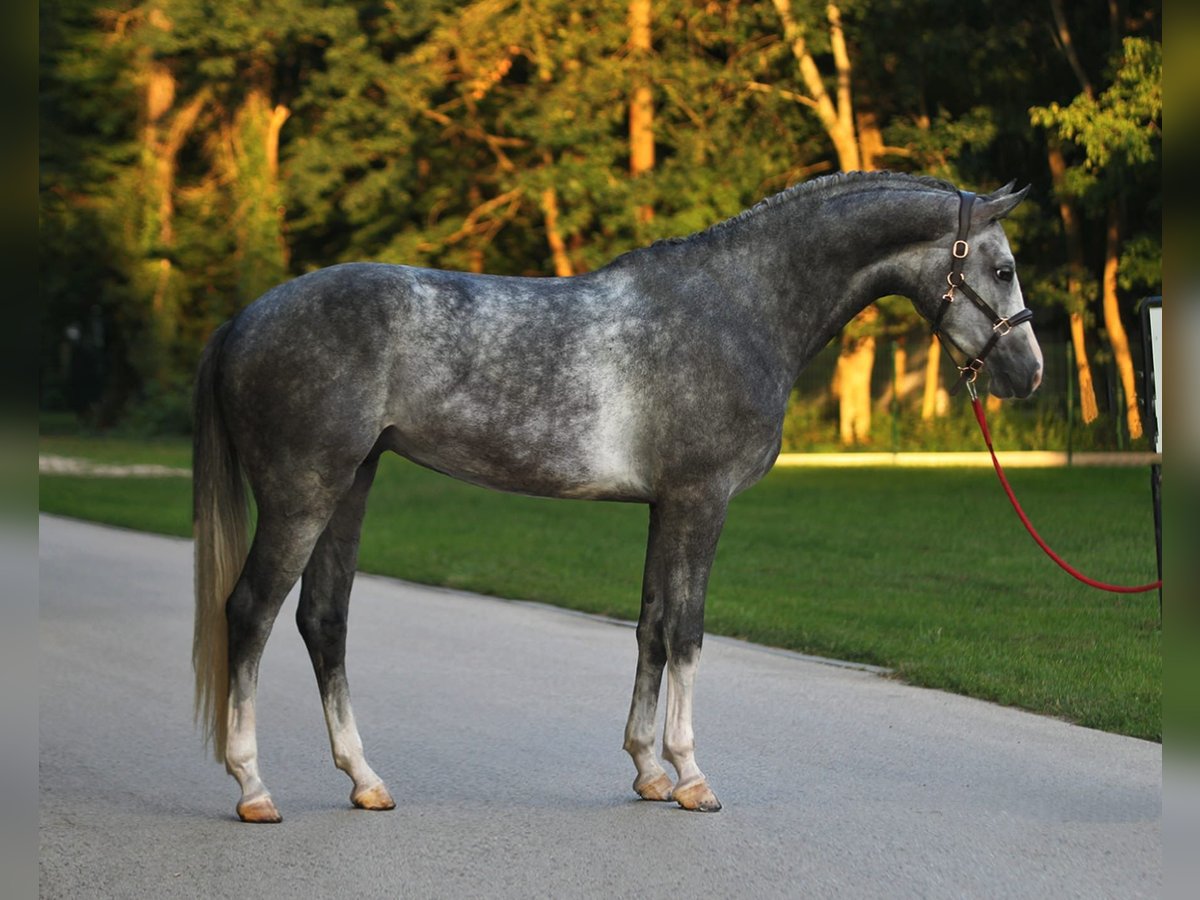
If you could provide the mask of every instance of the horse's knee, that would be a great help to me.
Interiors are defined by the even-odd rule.
[[[661,622],[639,622],[636,629],[637,640],[640,653],[651,663],[662,666],[666,661],[667,657]]]
[[[684,621],[669,629],[664,636],[666,657],[671,666],[693,668],[698,662],[703,642],[703,624],[692,621]]]

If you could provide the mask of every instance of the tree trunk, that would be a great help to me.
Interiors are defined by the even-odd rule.
[[[1077,380],[1080,392],[1081,417],[1086,425],[1098,418],[1098,411],[1092,374],[1086,351],[1083,314],[1079,311],[1071,311],[1069,321]]]
[[[1113,352],[1125,397],[1127,426],[1131,440],[1142,437],[1143,429],[1137,398],[1136,379],[1127,334],[1120,316],[1117,287],[1120,243],[1120,223],[1119,206],[1116,200],[1111,200],[1108,207],[1105,261],[1103,279],[1103,309],[1105,325]]]
[[[651,51],[651,0],[630,0],[628,11],[631,56],[636,74],[630,102],[629,118],[630,176],[635,179],[644,173],[652,170],[655,163],[655,154],[653,121],[654,115],[652,91],[645,74],[644,64]],[[638,221],[645,222],[653,218],[653,207],[649,204],[639,204],[636,214]]]
[[[869,434],[871,417],[871,379],[875,358],[876,341],[873,335],[851,338],[844,334],[837,365],[840,374],[839,417],[842,424],[842,439],[844,443],[865,442]],[[872,325],[878,317],[877,309],[873,304],[859,314],[849,328],[854,329]],[[853,426],[855,437],[851,442],[846,439],[846,422],[857,423]]]
[[[1084,314],[1087,304],[1083,289],[1083,278],[1086,268],[1082,230],[1079,213],[1067,197],[1065,186],[1066,165],[1058,138],[1051,135],[1048,140],[1048,160],[1067,243],[1068,259],[1067,289],[1072,306],[1069,310],[1070,326],[1080,396],[1081,418],[1086,425],[1092,423],[1098,416],[1093,377],[1086,349]],[[1055,23],[1055,36],[1085,95],[1093,98],[1094,90],[1075,50],[1072,37],[1065,17],[1061,0],[1049,0]]]
[[[797,63],[800,75],[819,118],[835,149],[840,167],[844,172],[861,169],[861,160],[858,143],[854,130],[854,121],[850,83],[851,67],[840,19],[840,12],[836,4],[829,3],[826,10],[837,77],[837,106],[825,88],[823,76],[808,48],[803,27],[796,22],[792,14],[790,0],[772,0],[781,22],[785,38]]]
[[[1092,374],[1085,341],[1083,313],[1086,307],[1086,298],[1083,294],[1083,277],[1086,267],[1081,223],[1078,212],[1067,198],[1064,187],[1066,167],[1061,148],[1056,138],[1050,136],[1047,147],[1048,162],[1059,204],[1059,209],[1067,245],[1068,263],[1067,288],[1072,306],[1069,311],[1071,332],[1080,397],[1081,416],[1084,423],[1089,424],[1099,417]]]
[[[547,239],[553,258],[555,274],[561,277],[566,277],[574,274],[572,265],[567,252],[566,246],[558,227],[558,204],[556,190],[552,186],[546,188],[541,195],[540,202],[543,213]]]
[[[849,171],[866,168],[862,160],[862,148],[855,131],[855,119],[851,88],[851,65],[840,17],[840,9],[833,2],[827,4],[826,11],[830,32],[830,43],[835,65],[837,84],[836,135],[830,134],[835,139],[843,171]]]
[[[227,128],[227,161],[235,211],[232,225],[236,234],[239,269],[239,300],[247,304],[286,277],[287,249],[283,231],[283,207],[278,175],[279,133],[291,113],[285,106],[272,104],[265,90],[253,87],[247,94],[242,105]]]
[[[872,334],[855,338],[844,337],[835,375],[839,396],[839,431],[842,444],[851,445],[870,443],[871,422],[870,380],[874,357],[876,340]]]
[[[835,374],[839,404],[839,430],[842,443],[849,445],[869,442],[871,422],[871,380],[876,348],[876,340],[870,329],[879,317],[879,310],[873,305],[866,308],[843,333]]]
[[[857,134],[852,92],[852,66],[837,4],[832,2],[825,5],[836,86],[836,101],[826,90],[822,74],[807,46],[805,31],[792,15],[791,0],[772,0],[811,103],[835,150],[841,171],[867,170],[873,167],[876,155],[882,147],[882,138],[873,116],[865,113],[858,118],[866,132]],[[837,367],[840,429],[843,444],[867,440],[870,424],[870,386],[875,354],[875,337],[850,338],[844,334]],[[879,318],[877,309],[872,305],[857,316],[850,328],[859,331]]]
[[[939,414],[939,395],[945,392],[940,382],[941,362],[941,348],[939,339],[935,336],[931,336],[926,363],[921,415],[922,421],[928,422]]]
[[[1081,88],[1089,98],[1095,95],[1089,79],[1078,58],[1064,13],[1061,0],[1050,0],[1050,4],[1055,23],[1055,35],[1063,52],[1079,83]]]
[[[900,338],[895,341],[893,356],[894,385],[893,391],[894,397],[897,403],[904,399],[908,393],[907,376],[908,353],[904,338]]]
[[[203,91],[173,116],[164,134],[160,134],[158,120],[166,111],[167,107],[159,107],[165,96],[174,98],[174,78],[164,67],[156,66],[151,76],[148,94],[148,110],[151,118],[147,125],[146,140],[153,157],[154,177],[152,181],[157,198],[157,242],[160,250],[169,250],[174,244],[174,210],[175,181],[178,154],[207,100],[207,92]],[[162,255],[155,261],[158,271],[152,302],[153,313],[164,336],[175,331],[174,313],[166,309],[169,284],[173,270],[170,256]],[[164,83],[171,85],[169,90],[164,90]]]
[[[877,117],[873,111],[860,111],[856,115],[857,130],[861,157],[860,161],[862,170],[867,171],[874,171],[877,167],[877,162],[884,152],[885,147],[881,130],[879,126]]]
[[[130,210],[130,221],[137,224],[138,232],[135,245],[137,258],[133,279],[137,291],[148,300],[145,337],[137,352],[137,368],[145,379],[166,383],[170,368],[169,353],[179,328],[171,250],[175,243],[174,226],[177,162],[180,151],[208,99],[208,92],[204,89],[181,108],[172,112],[176,99],[176,79],[168,66],[143,56],[140,63],[139,80],[142,90],[141,162],[138,168],[138,183],[129,195],[137,207]],[[155,28],[169,27],[169,23],[160,15],[151,19]]]

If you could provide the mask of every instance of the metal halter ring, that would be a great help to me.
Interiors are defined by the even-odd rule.
[[[976,358],[964,366],[959,366],[958,369],[968,383],[974,383],[984,366],[983,360]],[[969,378],[967,373],[970,373]]]
[[[957,259],[965,259],[969,252],[969,245],[967,241],[962,239],[956,240],[952,248],[952,256]]]

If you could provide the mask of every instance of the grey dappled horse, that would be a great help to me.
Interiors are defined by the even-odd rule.
[[[344,664],[347,611],[366,499],[384,450],[473,484],[533,495],[647,503],[650,510],[635,680],[624,745],[637,768],[636,793],[701,811],[721,808],[694,758],[693,689],[702,640],[706,585],[729,501],[769,471],[779,451],[789,392],[803,366],[858,312],[881,295],[903,294],[960,349],[988,347],[991,392],[999,397],[1028,396],[1041,380],[1042,356],[1027,321],[1008,331],[1006,319],[1027,316],[1001,220],[1024,196],[1008,187],[978,198],[932,178],[857,172],[802,183],[702,232],[627,253],[600,270],[569,278],[500,277],[379,264],[346,264],[312,272],[273,289],[214,333],[201,362],[197,383],[195,455],[196,621],[194,648],[197,708],[216,752],[242,788],[237,813],[246,821],[280,820],[256,765],[255,694],[261,653],[284,597],[301,577],[298,625],[315,667],[335,762],[353,780],[352,803],[366,809],[392,809],[393,798],[366,760],[351,706]],[[668,677],[663,756],[678,773],[673,785],[654,751],[654,722],[664,667]],[[988,300],[999,325],[946,289],[952,260],[959,278]],[[258,527],[248,549],[243,472],[258,505]]]

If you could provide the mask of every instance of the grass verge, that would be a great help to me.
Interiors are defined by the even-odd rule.
[[[790,649],[886,666],[908,682],[991,700],[1146,739],[1161,740],[1162,659],[1157,594],[1113,595],[1075,583],[1042,555],[1020,526],[989,469],[779,469],[733,502],[710,584],[706,630]],[[499,494],[459,483],[390,456],[382,462],[364,529],[360,566],[364,571],[633,619],[637,616],[646,523],[645,506],[548,500]],[[1010,478],[1038,529],[1064,557],[1095,578],[1126,583],[1153,580],[1154,544],[1146,473],[1141,469],[1019,470]],[[180,536],[190,535],[190,483],[187,479],[51,477],[41,479],[41,508],[48,512]],[[76,438],[69,453],[56,437],[42,451],[111,462],[186,465],[187,446],[103,443],[89,453],[90,439]]]

